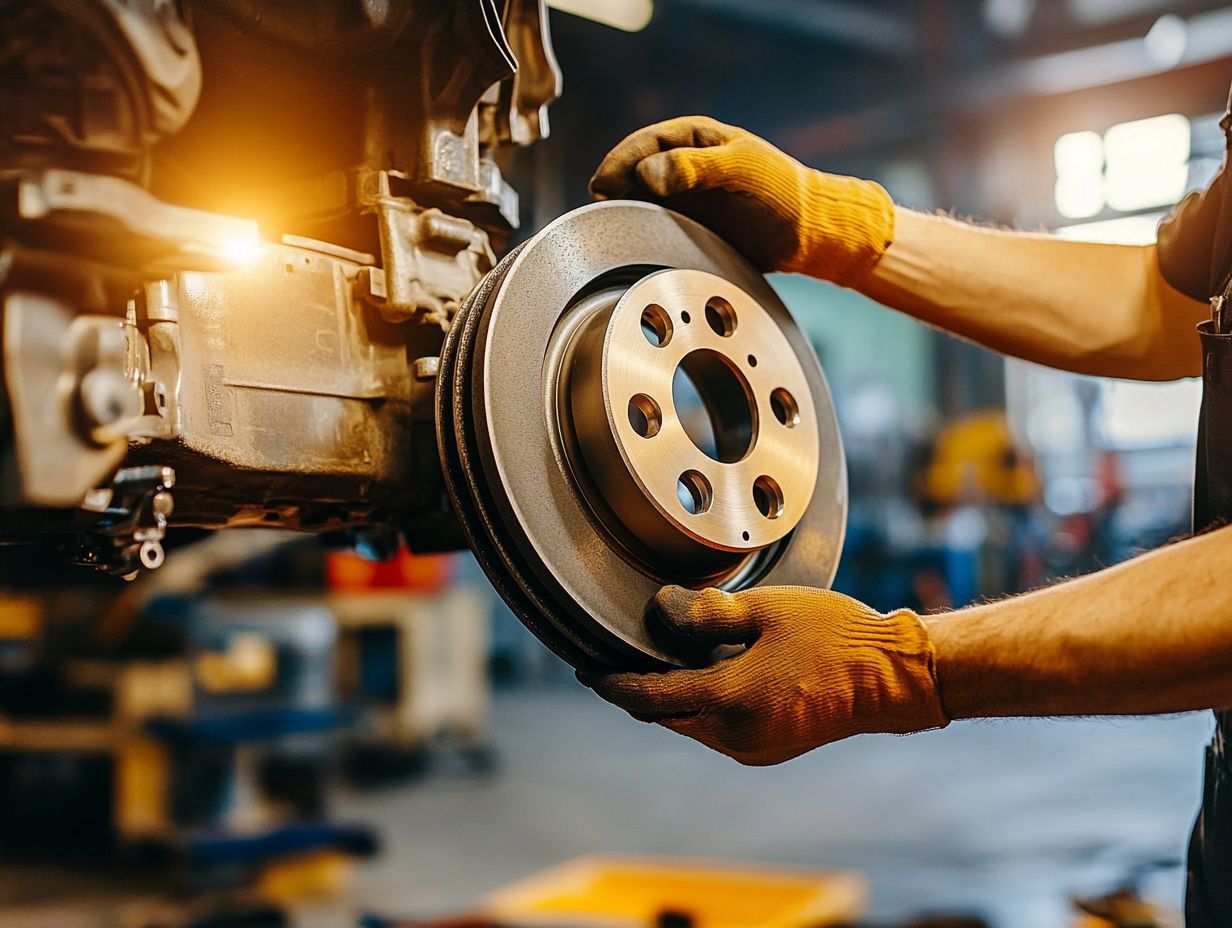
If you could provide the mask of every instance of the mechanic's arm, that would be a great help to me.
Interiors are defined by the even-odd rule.
[[[881,303],[996,350],[1042,364],[1089,374],[1164,381],[1201,372],[1192,327],[1209,313],[1206,307],[1173,290],[1161,276],[1153,247],[1101,245],[984,228],[896,207],[882,188],[872,182],[811,170],[754,135],[703,117],[686,117],[645,128],[622,141],[602,162],[591,184],[595,197],[649,196],[714,228],[764,270],[801,272],[856,289]]]
[[[924,620],[936,649],[936,666],[942,701],[950,717],[1040,716],[1154,714],[1211,708],[1232,708],[1232,583],[1228,583],[1228,565],[1232,563],[1232,527],[1227,527],[1143,555],[1112,568],[1025,595]]]
[[[945,217],[922,214],[896,207],[894,241],[856,287],[876,301],[1002,353],[1056,368],[1092,375],[1147,380],[1167,380],[1200,375],[1201,359],[1193,327],[1209,315],[1209,308],[1176,291],[1164,279],[1157,263],[1155,246],[1121,246],[1070,241],[1046,235],[1010,232],[975,226]]]
[[[745,651],[707,667],[646,674],[622,673],[582,681],[642,721],[654,721],[747,764],[775,764],[825,744],[861,733],[909,733],[943,726],[952,718],[1141,714],[1232,707],[1232,585],[1226,578],[1232,559],[1231,526],[1159,550],[1113,568],[1039,591],[922,620],[907,609],[884,615],[833,591],[795,587],[756,588],[734,594],[667,587],[658,597],[658,612],[669,631],[706,643],[746,644]]]

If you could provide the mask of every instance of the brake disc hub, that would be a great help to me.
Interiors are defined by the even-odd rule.
[[[653,204],[613,201],[584,207],[557,219],[501,262],[460,307],[441,354],[436,421],[442,471],[455,513],[483,569],[511,608],[551,649],[576,666],[649,667],[703,663],[714,656],[669,635],[653,616],[654,595],[665,582],[739,589],[763,583],[826,585],[836,569],[846,521],[846,478],[837,423],[826,382],[806,337],[763,276],[711,231]]]
[[[679,572],[707,576],[786,537],[807,511],[817,478],[819,441],[814,407],[804,369],[778,324],[751,295],[716,274],[691,269],[655,271],[632,285],[608,311],[595,312],[576,332],[564,359],[568,373],[566,406],[575,440],[570,446],[573,470],[586,473],[619,525],[609,527],[618,538],[633,536],[635,553]]]

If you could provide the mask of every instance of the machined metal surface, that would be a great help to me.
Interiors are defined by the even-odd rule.
[[[709,659],[668,638],[649,616],[654,594],[664,582],[739,588],[761,583],[828,584],[836,568],[845,525],[846,478],[837,426],[826,382],[808,342],[766,280],[717,236],[695,223],[649,203],[609,202],[585,207],[555,221],[499,266],[465,307],[444,348],[438,394],[438,432],[446,478],[457,513],[488,572],[514,608],[547,643],[572,662],[627,666],[682,665]],[[577,436],[570,423],[570,347],[598,315],[610,314],[626,292],[657,270],[699,270],[726,282],[725,293],[755,303],[777,329],[800,371],[793,393],[813,415],[803,434],[816,433],[815,484],[794,529],[755,546],[705,546],[716,554],[702,563],[664,557],[611,509],[587,468],[578,468]],[[680,475],[679,461],[664,471]]]
[[[519,223],[518,195],[500,173],[500,149],[531,144],[548,133],[547,109],[561,89],[544,0],[191,0],[0,0],[6,82],[0,90],[0,298],[6,433],[0,461],[0,539],[9,544],[54,541],[77,561],[120,573],[159,559],[133,556],[158,518],[173,528],[263,525],[404,538],[417,551],[455,550],[463,543],[445,497],[433,435],[434,365],[453,315],[495,262],[494,252]],[[138,500],[132,477],[173,471],[177,505],[156,511]],[[95,503],[104,497],[121,500],[104,513]]]
[[[753,553],[783,538],[798,524],[810,504],[817,477],[819,439],[814,407],[804,370],[778,324],[752,296],[720,276],[695,269],[655,271],[628,289],[609,315],[600,314],[577,334],[568,361],[571,422],[588,472],[620,519],[664,558],[712,564],[715,552]],[[693,387],[683,397],[702,400],[682,409],[677,400],[683,376]]]

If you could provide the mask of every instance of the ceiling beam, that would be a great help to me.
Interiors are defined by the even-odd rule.
[[[916,51],[918,37],[913,24],[904,18],[869,9],[865,5],[847,0],[675,0],[680,4],[742,21],[765,29],[815,38],[856,47],[862,50],[885,55],[904,55]]]
[[[799,127],[782,139],[792,152],[811,158],[920,137],[929,132],[931,115],[938,110],[976,110],[1023,98],[1055,95],[1125,82],[1164,73],[1175,67],[1187,67],[1232,57],[1232,6],[1186,19],[1186,41],[1176,61],[1164,63],[1153,57],[1144,38],[1130,39],[1037,57],[958,77],[944,84],[937,101],[924,99],[919,92],[906,91],[899,97],[868,108],[832,116]]]

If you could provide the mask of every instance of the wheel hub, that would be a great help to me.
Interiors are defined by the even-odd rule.
[[[564,360],[568,370],[567,412],[577,444],[573,470],[585,470],[626,533],[634,535],[657,561],[675,565],[677,573],[711,574],[737,555],[752,555],[787,536],[807,511],[817,478],[819,441],[813,402],[801,363],[777,324],[752,296],[718,275],[698,270],[665,270],[651,273],[630,287],[609,311],[595,312],[575,335]]]

